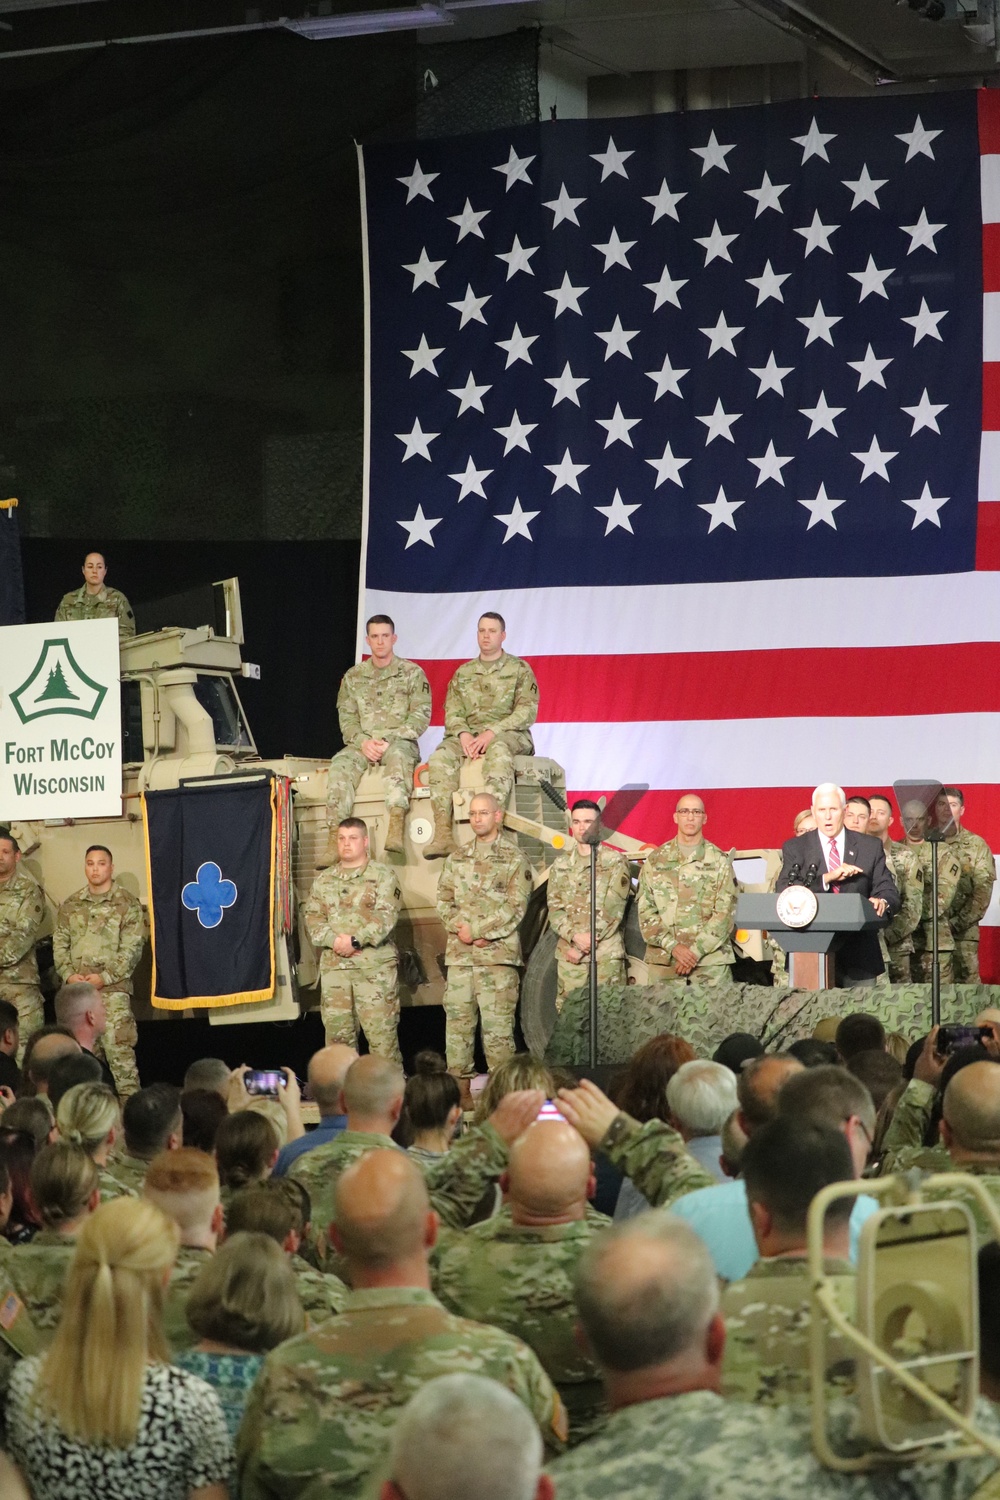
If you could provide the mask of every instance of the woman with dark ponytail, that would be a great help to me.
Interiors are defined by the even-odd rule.
[[[419,1052],[414,1061],[414,1072],[406,1084],[401,1125],[409,1151],[421,1164],[432,1163],[443,1157],[449,1148],[462,1114],[458,1081],[447,1070],[445,1059],[431,1049]]]

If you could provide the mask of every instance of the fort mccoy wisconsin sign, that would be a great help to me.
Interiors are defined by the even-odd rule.
[[[118,621],[112,619],[0,628],[0,822],[121,815],[122,791]]]

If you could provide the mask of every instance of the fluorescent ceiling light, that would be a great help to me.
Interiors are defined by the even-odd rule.
[[[424,4],[410,8],[381,10],[318,16],[295,20],[287,20],[283,23],[286,28],[310,39],[323,39],[419,29],[454,24],[454,18],[434,4]]]

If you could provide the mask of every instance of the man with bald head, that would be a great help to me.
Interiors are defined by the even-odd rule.
[[[343,1104],[342,1091],[347,1072],[359,1056],[354,1048],[341,1043],[334,1043],[323,1048],[311,1057],[308,1067],[308,1084],[311,1097],[318,1107],[319,1121],[317,1127],[282,1147],[272,1175],[278,1177],[286,1175],[294,1162],[303,1155],[331,1141],[347,1127],[347,1119]]]
[[[583,1333],[603,1376],[611,1415],[601,1432],[557,1461],[550,1469],[558,1500],[705,1500],[706,1496],[725,1496],[727,1500],[757,1500],[761,1495],[778,1493],[785,1500],[871,1500],[874,1487],[871,1473],[843,1473],[824,1469],[813,1454],[809,1411],[789,1405],[774,1409],[724,1400],[718,1391],[726,1335],[719,1309],[719,1289],[712,1261],[704,1245],[686,1224],[649,1213],[618,1226],[593,1242],[578,1264],[576,1295]],[[879,1470],[877,1485],[881,1500],[959,1500],[972,1494],[996,1468],[995,1458]],[[998,1430],[997,1418],[981,1402],[975,1417],[990,1434]]]
[[[391,1138],[402,1108],[405,1081],[401,1069],[390,1061],[370,1054],[355,1061],[347,1071],[342,1091],[347,1127],[332,1140],[296,1159],[288,1174],[304,1184],[312,1201],[313,1250],[319,1268],[340,1274],[343,1268],[330,1242],[329,1229],[335,1214],[335,1189],[340,1176],[364,1154],[379,1147],[400,1151]],[[447,1225],[460,1228],[470,1221],[485,1191],[506,1166],[508,1145],[534,1120],[544,1099],[540,1091],[509,1094],[486,1123],[467,1132],[439,1161],[424,1165],[433,1208]]]
[[[69,1030],[60,1026],[42,1028],[30,1037],[24,1055],[23,1074],[35,1095],[47,1095],[52,1068],[59,1059],[68,1055],[79,1055],[83,1049]]]
[[[375,1148],[343,1172],[336,1186],[333,1237],[347,1264],[352,1289],[343,1311],[318,1329],[285,1342],[267,1356],[250,1398],[237,1442],[239,1493],[246,1500],[278,1495],[290,1500],[308,1490],[341,1500],[355,1500],[385,1454],[399,1409],[433,1376],[472,1371],[501,1382],[530,1410],[551,1453],[559,1451],[566,1438],[566,1416],[559,1398],[530,1348],[509,1334],[450,1314],[431,1293],[428,1259],[439,1229],[420,1168],[401,1151]]]
[[[494,794],[478,792],[470,801],[469,821],[475,837],[447,857],[439,877],[437,907],[447,933],[447,983],[444,1001],[447,1020],[447,1052],[449,1069],[460,1077],[474,1074],[474,1045],[477,1020],[481,1020],[483,1048],[490,1071],[515,1052],[514,1025],[522,960],[519,929],[533,885],[530,869],[516,845],[501,836],[502,808]]]
[[[574,1336],[575,1312],[573,1277],[579,1256],[602,1226],[586,1212],[595,1184],[589,1149],[580,1134],[564,1120],[539,1119],[513,1144],[501,1183],[507,1195],[507,1211],[460,1234],[444,1234],[433,1268],[433,1286],[444,1305],[455,1313],[496,1325],[522,1337],[534,1351],[559,1392],[569,1413],[571,1441],[581,1441],[602,1419],[605,1411],[598,1373],[591,1360],[582,1353]]]
[[[646,943],[646,960],[651,982],[670,980],[712,985],[731,982],[735,956],[731,941],[737,890],[736,881],[728,856],[703,836],[707,815],[702,799],[696,794],[684,794],[677,803],[674,818],[677,836],[658,848],[644,861],[639,880],[637,906],[640,928]]]
[[[893,917],[900,909],[900,895],[887,867],[885,852],[879,837],[845,827],[846,796],[842,788],[828,781],[814,788],[811,808],[817,827],[786,842],[782,848],[782,867],[775,886],[778,892],[793,884],[811,885],[818,893],[859,894],[868,899],[879,917]],[[836,982],[839,987],[868,986],[885,971],[877,929],[873,928],[846,935],[835,953]]]

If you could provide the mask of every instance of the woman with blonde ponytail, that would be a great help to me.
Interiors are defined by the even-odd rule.
[[[171,1366],[162,1326],[163,1302],[177,1250],[178,1228],[153,1203],[124,1196],[102,1205],[81,1225],[67,1281],[61,1321],[47,1353],[21,1362],[11,1379],[7,1410],[8,1445],[36,1500],[83,1500],[96,1495],[113,1500],[226,1500],[232,1453],[218,1397],[204,1382]]]
[[[100,1196],[102,1203],[133,1191],[117,1179],[109,1162],[122,1131],[120,1107],[115,1094],[104,1083],[75,1084],[60,1099],[56,1114],[56,1124],[60,1139],[83,1149],[98,1167]]]

